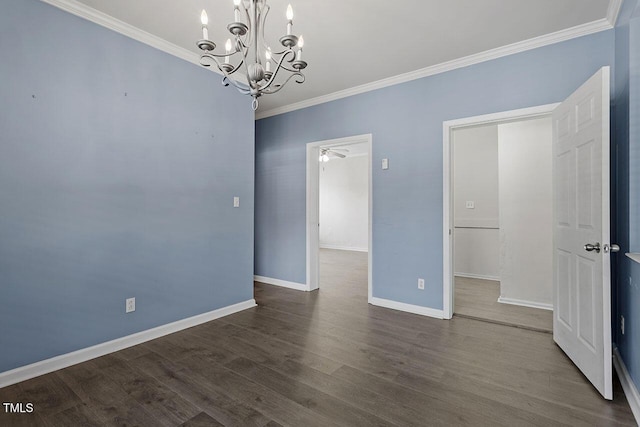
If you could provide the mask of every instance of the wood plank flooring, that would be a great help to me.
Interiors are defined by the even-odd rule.
[[[500,295],[500,282],[496,281],[461,277],[455,276],[455,290],[454,311],[455,315],[499,323],[551,333],[553,329],[553,316],[552,311],[501,303],[497,301]]]
[[[483,426],[636,425],[620,385],[616,380],[613,402],[603,400],[550,338],[549,334],[457,317],[447,322],[367,305],[366,254],[323,250],[321,254],[321,291],[307,293],[256,283],[255,290],[258,307],[236,314],[0,390],[1,402],[33,402],[35,413],[11,416],[0,412],[0,426],[148,425],[153,426],[379,426],[472,425]]]

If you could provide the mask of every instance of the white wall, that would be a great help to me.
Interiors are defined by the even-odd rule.
[[[354,157],[340,158],[333,158],[328,162],[320,164],[320,183],[319,187],[320,207],[320,230],[319,235],[321,248],[328,248],[364,251],[368,251],[368,165],[369,161],[367,155]]]
[[[500,238],[500,259],[501,299],[505,302],[518,300],[550,306],[552,302],[552,159],[551,151],[552,138],[551,118],[498,125],[498,153],[500,170],[499,178]]]
[[[498,130],[496,125],[457,129],[453,133],[454,234],[454,275],[484,278],[499,280],[499,253],[498,152]],[[466,208],[466,201],[474,201],[474,209]]]

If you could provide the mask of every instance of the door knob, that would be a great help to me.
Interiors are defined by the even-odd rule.
[[[596,244],[585,244],[585,247],[584,245],[585,250],[590,252],[594,251],[597,253],[599,253],[601,249],[600,247],[600,243],[598,242],[594,243]]]
[[[620,249],[619,245],[615,244],[610,244],[612,245],[605,244],[603,248],[604,252],[607,253],[612,252],[610,253],[615,253],[620,251]]]

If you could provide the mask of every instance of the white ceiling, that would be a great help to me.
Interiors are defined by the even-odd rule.
[[[300,86],[292,82],[276,95],[265,96],[260,99],[260,110],[265,111],[432,66],[449,61],[596,21],[604,21],[609,9],[618,9],[620,0],[605,0],[408,0],[402,1],[340,0],[268,0],[271,10],[265,35],[273,46],[286,29],[285,9],[290,1],[294,10],[294,34],[304,34],[305,43],[304,58],[310,65],[305,71],[307,81]],[[192,52],[199,52],[194,42],[201,38],[200,13],[203,8],[208,11],[210,37],[221,49],[229,35],[225,27],[233,19],[233,0],[75,0]],[[217,84],[218,75],[212,77],[212,85]],[[74,0],[57,0],[50,3],[63,3]]]

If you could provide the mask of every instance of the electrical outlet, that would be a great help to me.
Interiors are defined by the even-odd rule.
[[[135,311],[135,298],[130,298],[126,299],[126,313],[132,312]]]
[[[465,205],[466,209],[473,209],[475,208],[475,204],[474,201],[466,201]]]
[[[233,207],[236,208],[240,207],[240,198],[238,197],[234,197],[233,200]]]
[[[620,322],[621,332],[623,336],[625,333],[625,320],[624,316],[621,315],[621,320]]]
[[[424,290],[425,284],[424,279],[420,278],[418,280],[418,289],[423,290]]]

